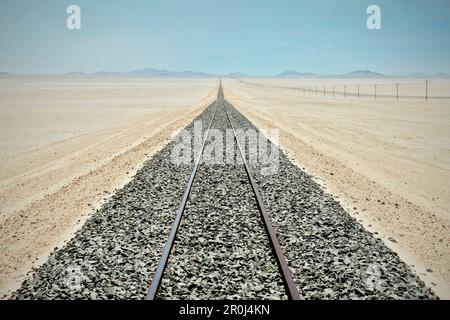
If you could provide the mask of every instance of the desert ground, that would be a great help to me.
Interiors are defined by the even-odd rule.
[[[2,254],[0,258],[0,297],[19,286],[28,271],[44,262],[50,251],[63,245],[103,201],[130,179],[143,163],[169,141],[174,131],[185,126],[217,97],[218,79],[153,79],[149,78],[111,77],[1,76],[0,81],[0,239]]]
[[[258,127],[279,130],[280,146],[300,168],[304,168],[327,192],[331,194],[366,228],[382,240],[416,271],[422,280],[442,298],[450,298],[450,145],[450,80],[434,80],[429,83],[429,100],[425,101],[424,79],[302,79],[246,78],[247,79],[222,79],[225,98]],[[0,297],[5,297],[21,283],[32,268],[43,264],[54,247],[61,248],[85,222],[115,191],[129,182],[143,163],[167,144],[176,130],[185,126],[216,99],[220,81],[214,78],[158,78],[67,76],[0,76],[0,236],[2,255],[0,259]],[[396,101],[396,83],[399,83],[400,101]],[[374,83],[377,83],[377,101],[373,95]],[[357,97],[357,84],[360,84],[360,98]]]
[[[289,79],[249,78],[249,79],[224,79],[224,96],[258,127],[279,130],[280,145],[296,163],[314,177],[329,193],[333,194],[358,221],[380,238],[417,272],[419,276],[443,298],[450,298],[450,137],[450,99],[443,98],[450,96],[450,80],[433,80],[429,85],[429,95],[436,97],[425,102],[424,95],[425,91],[424,80],[399,79]],[[343,93],[332,96],[333,85],[336,92],[345,90],[355,95],[344,97]],[[371,96],[374,83],[378,83],[378,100]],[[400,98],[397,103],[395,83],[399,83]],[[368,95],[357,98],[357,84],[360,84],[360,92]],[[303,92],[301,88],[314,88]]]

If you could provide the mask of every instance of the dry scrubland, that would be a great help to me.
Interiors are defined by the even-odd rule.
[[[450,123],[450,99],[437,99],[426,102],[422,99],[400,99],[399,103],[392,98],[383,98],[376,101],[366,96],[358,101],[356,97],[347,98],[316,95],[278,87],[328,87],[337,84],[355,88],[357,83],[380,83],[380,79],[348,80],[327,79],[323,80],[265,79],[256,78],[243,80],[231,79],[224,80],[224,89],[226,98],[260,128],[278,128],[280,132],[280,144],[300,166],[316,177],[318,182],[335,195],[353,216],[381,238],[418,272],[421,278],[442,297],[450,298]],[[437,81],[429,86],[432,95],[450,96],[450,81]],[[423,81],[416,80],[417,86],[401,93],[413,96],[423,96]],[[392,84],[397,80],[385,79],[379,93],[392,96]],[[407,79],[398,81],[402,89],[402,81],[412,83]]]
[[[19,284],[31,267],[42,263],[53,248],[62,245],[87,218],[93,208],[98,207],[104,198],[126,183],[147,158],[159,150],[170,138],[174,130],[184,126],[216,98],[218,83],[217,79],[172,79],[65,77],[29,77],[1,76],[0,81],[0,248],[0,297]]]

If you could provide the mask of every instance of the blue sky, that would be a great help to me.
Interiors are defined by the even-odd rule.
[[[192,70],[213,73],[228,73],[237,71],[259,75],[276,74],[285,70],[331,74],[343,73],[359,69],[368,69],[388,74],[401,74],[417,72],[433,73],[444,72],[450,73],[450,0],[388,0],[384,1],[346,0],[276,0],[229,0],[225,1],[203,0],[108,0],[0,0],[0,70],[12,73],[60,73],[74,71],[94,72],[99,70],[114,71],[127,71],[148,67],[176,70]],[[66,8],[72,4],[80,5],[82,13],[82,30],[71,31],[66,28]],[[366,9],[371,3],[381,6],[382,30],[368,30],[366,26]]]

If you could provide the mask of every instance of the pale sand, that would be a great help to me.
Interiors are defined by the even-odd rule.
[[[18,287],[28,271],[44,262],[54,247],[61,247],[105,199],[131,179],[142,164],[166,144],[174,131],[185,126],[217,97],[218,79],[181,79],[61,77],[9,77],[0,77],[0,251],[0,297]]]
[[[350,214],[357,218],[368,230],[374,232],[405,261],[410,264],[420,277],[443,298],[450,298],[450,113],[450,100],[433,100],[426,103],[422,100],[412,99],[398,102],[387,99],[376,101],[366,98],[359,101],[355,98],[348,99],[308,95],[298,91],[272,88],[278,86],[294,86],[299,83],[294,80],[266,79],[244,79],[248,82],[264,84],[257,86],[227,78],[224,82],[225,97],[260,128],[278,128],[280,133],[280,144],[300,167],[305,168],[329,192],[338,198]],[[450,82],[442,81],[440,94],[450,96]],[[336,81],[326,79],[323,86]],[[321,80],[312,80],[317,86]],[[395,243],[387,238],[394,238]]]

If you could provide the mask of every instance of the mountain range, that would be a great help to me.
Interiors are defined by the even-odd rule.
[[[316,77],[317,75],[313,73],[300,73],[296,71],[291,70],[287,70],[277,75],[277,77],[288,78],[309,77]]]
[[[252,75],[239,72],[236,72],[223,75],[191,71],[188,70],[184,71],[171,71],[162,69],[145,68],[128,72],[117,72],[101,71],[94,73],[74,72],[63,74],[67,76],[81,76],[85,75],[108,76],[131,76],[154,77],[215,77],[222,76],[232,78],[256,77]],[[386,75],[368,70],[358,70],[347,73],[335,75],[322,75],[309,72],[303,73],[291,70],[287,70],[277,75],[274,77],[283,78],[394,78],[398,77],[407,78],[434,78],[445,79],[450,78],[450,74],[443,73],[433,74],[415,73],[404,75]]]
[[[373,72],[369,70],[357,70],[352,72],[340,75],[341,78],[375,78],[384,77],[386,76],[380,73],[374,72]]]
[[[109,76],[135,76],[158,77],[210,77],[214,75],[205,73],[190,71],[170,71],[163,69],[159,70],[161,69],[144,68],[146,69],[141,69],[128,72],[119,72],[99,71],[95,73],[90,74],[82,72],[74,72],[63,74],[66,75],[88,75]]]

